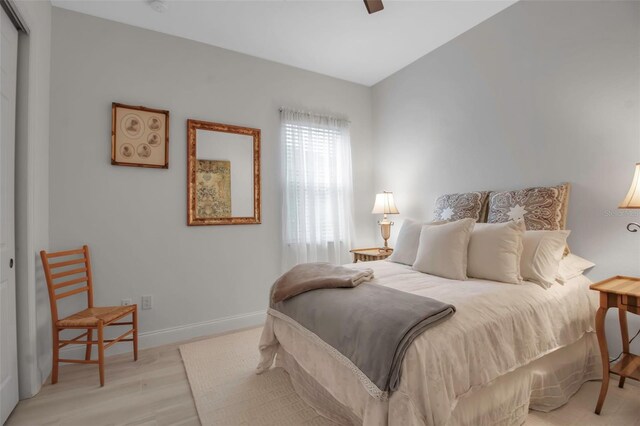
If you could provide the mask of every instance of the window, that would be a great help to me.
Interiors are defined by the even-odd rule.
[[[347,263],[352,229],[352,183],[349,122],[345,120],[288,110],[281,110],[281,133],[283,149],[284,185],[283,234],[284,244],[284,266],[288,268],[298,263],[321,261],[336,263]]]

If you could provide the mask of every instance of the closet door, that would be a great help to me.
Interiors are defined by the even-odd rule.
[[[15,181],[15,132],[16,110],[17,56],[18,32],[4,11],[0,9],[0,33],[1,37],[0,48],[0,424],[4,423],[18,401],[17,351],[16,328],[15,247],[14,203]]]

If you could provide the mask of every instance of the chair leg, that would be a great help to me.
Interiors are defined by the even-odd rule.
[[[87,344],[86,347],[85,356],[85,360],[89,360],[91,359],[92,349],[92,344]],[[93,333],[93,329],[88,329],[87,332],[88,332],[87,337],[87,342],[88,342],[92,341]]]
[[[104,380],[105,382],[104,375],[104,328],[103,323],[101,320],[98,325],[98,357],[99,365],[100,387],[104,386]]]
[[[138,357],[138,323],[137,306],[135,306],[132,316],[133,328],[134,328],[133,333],[133,345],[134,361],[137,361]]]
[[[52,353],[52,367],[51,384],[56,384],[58,380],[59,348],[59,330],[54,325],[53,330],[52,337],[52,346],[53,344]]]

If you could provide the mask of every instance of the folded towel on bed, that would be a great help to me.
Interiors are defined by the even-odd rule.
[[[327,263],[307,263],[297,265],[280,277],[274,284],[271,291],[271,303],[274,304],[308,291],[326,288],[336,288],[355,287],[364,282],[369,281],[373,278],[373,273],[372,269],[357,270]]]

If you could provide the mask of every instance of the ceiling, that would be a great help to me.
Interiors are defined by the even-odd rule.
[[[385,9],[369,16],[361,0],[248,1],[244,0],[210,1],[168,0],[166,11],[157,13],[145,0],[51,0],[54,6],[214,45],[231,50],[369,86],[373,85],[514,3],[515,0],[490,0],[402,1],[384,0]]]

